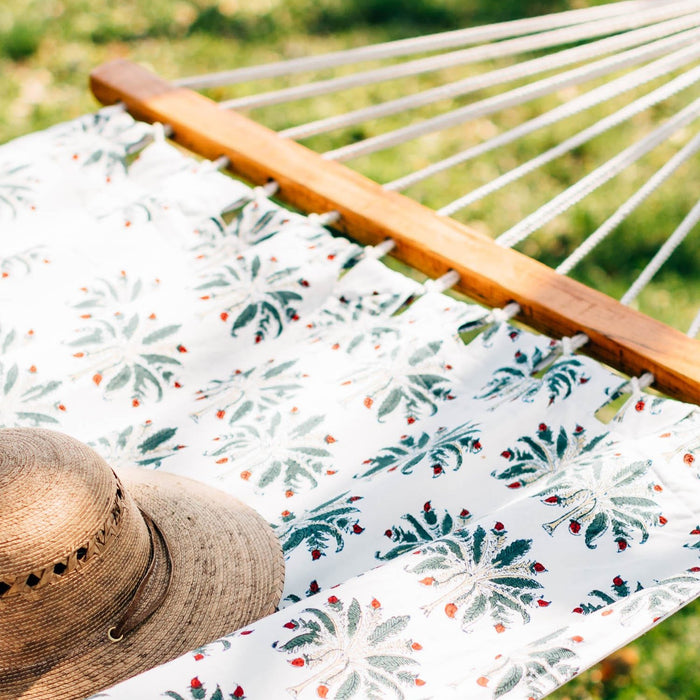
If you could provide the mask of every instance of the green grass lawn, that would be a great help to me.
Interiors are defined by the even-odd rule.
[[[96,105],[87,88],[88,71],[102,62],[123,56],[146,64],[166,79],[333,50],[446,29],[598,3],[586,2],[494,0],[227,0],[150,0],[147,4],[131,0],[14,0],[0,9],[0,142],[95,109]],[[679,700],[700,698],[700,607],[691,605],[641,638],[628,649],[571,682],[551,697],[559,699]],[[614,154],[652,129],[654,124],[700,95],[696,87],[611,131],[457,215],[458,219],[497,235]],[[700,197],[700,179],[691,160],[616,231],[609,242],[574,271],[577,278],[619,298],[663,240]],[[654,151],[603,189],[523,243],[519,249],[550,264],[557,264],[584,236],[599,225],[693,134],[685,128],[668,144]],[[484,139],[594,86],[592,82],[444,133],[439,138],[432,136],[350,164],[380,182],[386,182]],[[461,166],[409,189],[408,194],[436,208],[517,165],[626,103],[628,98],[611,102],[534,135],[526,141]],[[681,247],[638,301],[638,308],[685,331],[700,305],[700,244],[697,230]],[[435,84],[435,79],[457,79],[470,71],[450,70],[297,104],[252,111],[251,116],[276,129],[350,109]],[[485,91],[403,115],[311,139],[306,143],[321,150],[381,132],[388,128],[487,96]],[[245,94],[248,86],[208,91],[216,99]],[[305,76],[267,82],[263,87],[298,84]],[[657,81],[631,95],[638,96],[662,83]]]

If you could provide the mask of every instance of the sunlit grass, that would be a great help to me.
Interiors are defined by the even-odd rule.
[[[167,79],[340,49],[485,21],[494,21],[599,2],[492,0],[466,3],[462,0],[414,0],[409,4],[388,0],[238,0],[150,0],[146,4],[137,0],[12,0],[0,8],[0,142],[97,108],[87,88],[88,71],[102,62],[123,56],[141,62]],[[552,696],[558,700],[610,699],[695,700],[700,697],[700,654],[700,608],[693,604],[641,638],[628,650],[577,678]],[[494,235],[501,233],[699,95],[695,87],[599,137],[455,215],[457,219]],[[610,240],[573,271],[574,277],[613,296],[621,296],[662,242],[700,197],[695,158],[685,166],[612,234]],[[664,82],[661,78],[642,88],[535,133],[523,140],[415,185],[406,193],[435,209],[522,163]],[[351,163],[353,167],[379,182],[388,182],[484,140],[603,82],[598,80],[516,107]],[[521,245],[518,249],[555,266],[692,136],[687,128]],[[679,249],[635,304],[643,311],[685,331],[700,305],[700,249],[697,230]],[[477,70],[466,66],[283,106],[254,110],[251,116],[277,129],[432,87],[439,80],[456,80]],[[305,142],[322,152],[494,94],[521,81],[403,114],[310,139]],[[207,91],[216,100],[250,93],[251,85]],[[304,83],[306,75],[266,82],[259,90]]]

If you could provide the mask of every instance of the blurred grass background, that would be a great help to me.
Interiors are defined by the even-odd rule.
[[[121,0],[15,0],[0,5],[0,142],[95,109],[96,105],[87,88],[88,71],[102,62],[123,56],[143,63],[164,77],[171,78],[317,53],[488,22],[499,21],[602,3],[583,0],[291,0]],[[558,700],[610,699],[695,700],[700,697],[700,607],[692,604],[637,641],[551,695]],[[653,126],[699,95],[695,87],[628,122],[480,202],[456,217],[485,231],[498,234],[626,146],[652,130]],[[575,270],[575,277],[618,298],[700,196],[697,160],[692,160],[617,229],[610,240]],[[519,247],[523,252],[555,265],[691,137],[693,129],[686,128],[567,214],[556,219]],[[600,83],[594,81],[505,112],[350,164],[378,181],[386,182],[493,135]],[[544,130],[509,149],[500,150],[412,187],[407,193],[436,208],[519,164],[627,103],[629,98],[612,101]],[[686,240],[639,299],[638,308],[685,331],[700,305],[700,244],[697,230]],[[451,69],[290,105],[254,110],[250,116],[276,129],[366,105],[471,74],[475,68]],[[306,143],[322,151],[490,95],[484,91],[417,111],[311,139]],[[209,90],[208,95],[220,99],[246,94],[250,86]],[[307,78],[303,76],[264,82],[258,89],[297,84]],[[630,94],[637,97],[662,83],[659,79]],[[477,69],[508,65],[510,58]]]

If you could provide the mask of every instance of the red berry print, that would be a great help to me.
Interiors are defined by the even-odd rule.
[[[559,497],[555,495],[544,499],[544,502],[548,504],[558,504],[559,502]]]
[[[435,476],[439,476],[444,471],[442,467],[439,465],[435,465],[432,467],[433,475]]]
[[[512,455],[512,453],[508,450],[506,450],[501,453],[501,457],[505,458],[506,459],[511,459]]]
[[[321,553],[319,549],[315,549],[311,551],[312,560],[317,560],[321,557]]]
[[[380,601],[375,598],[371,601],[371,606],[373,609],[377,609],[382,606],[381,605]]]
[[[617,540],[618,547],[618,551],[622,552],[626,550],[628,546],[628,544],[626,540],[621,538]]]
[[[572,534],[579,534],[581,529],[581,525],[578,521],[574,520],[571,520],[569,525],[569,529]]]
[[[664,525],[666,525],[668,521],[666,517],[662,515],[660,515],[659,518],[659,524],[663,526]]]
[[[202,688],[202,684],[198,677],[195,677],[191,679],[190,684],[191,688],[196,689]]]
[[[551,603],[551,601],[547,601],[543,599],[538,599],[537,602],[538,606],[543,607],[548,607]]]
[[[385,536],[389,538],[392,538],[393,536],[393,532],[391,529],[387,529],[384,533]]]
[[[177,348],[178,352],[182,353],[186,353],[188,352],[186,347],[183,345],[181,344],[177,346]]]
[[[546,424],[545,423],[541,423],[540,425],[539,423],[538,430],[541,432],[543,432],[547,430],[548,429]]]
[[[310,584],[309,589],[312,593],[317,593],[320,589],[319,585],[316,580],[312,580]]]
[[[482,449],[482,445],[479,440],[476,440],[473,444],[472,446],[473,450],[478,451]]]
[[[445,607],[445,613],[448,617],[452,619],[455,615],[458,609],[456,605],[453,603],[448,603]]]
[[[432,502],[428,501],[423,505],[423,508],[424,512],[429,512],[431,509],[431,503]]]
[[[291,630],[296,629],[297,625],[294,622],[290,621],[282,625],[285,627],[283,628],[289,629]]]
[[[641,412],[645,409],[645,404],[644,400],[639,399],[636,403],[635,405],[635,409],[637,412]]]
[[[233,697],[236,698],[244,698],[245,692],[244,694],[244,689],[239,685],[237,685],[237,686],[233,693]]]
[[[198,661],[203,659],[204,657],[204,655],[200,653],[198,653],[194,655],[194,660]]]
[[[336,595],[333,595],[328,598],[328,603],[331,604],[336,604],[340,601],[339,600]]]
[[[321,698],[326,698],[330,689],[328,687],[324,685],[319,685],[317,689],[317,695]]]
[[[373,399],[370,397],[365,397],[364,401],[363,402],[364,406],[369,409],[372,407],[373,403]]]
[[[623,586],[624,585],[624,581],[623,580],[620,576],[616,576],[613,580],[613,585],[617,587]]]
[[[364,530],[366,528],[361,527],[358,522],[353,525],[353,530],[354,534],[361,534]]]
[[[509,484],[508,483],[508,488],[512,489],[516,489],[521,487],[522,484],[519,482],[513,482]]]
[[[572,612],[574,613],[581,614],[583,613],[583,608],[579,607],[575,607]]]
[[[303,667],[305,664],[304,658],[298,657],[289,662],[294,666],[297,667]]]
[[[415,423],[416,419],[415,417],[411,416],[410,415],[407,419],[407,422],[409,425]]]
[[[540,572],[546,571],[546,567],[542,564],[539,562],[534,562],[533,567],[534,571],[539,573]]]
[[[685,453],[683,457],[683,461],[686,465],[690,466],[694,463],[695,459],[693,455],[689,453]]]

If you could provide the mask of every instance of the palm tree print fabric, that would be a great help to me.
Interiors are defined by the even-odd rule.
[[[242,498],[266,517],[280,537],[288,571],[279,612],[100,694],[104,698],[222,699],[227,698],[540,698],[700,594],[700,414],[691,406],[641,393],[633,394],[611,423],[602,423],[596,412],[618,395],[625,380],[556,341],[494,318],[486,309],[434,291],[386,267],[375,255],[305,217],[282,208],[262,194],[169,146],[159,128],[141,124],[113,108],[0,147],[0,211],[3,245],[0,267],[0,423],[60,429],[92,445],[116,468],[126,464],[193,476]]]

